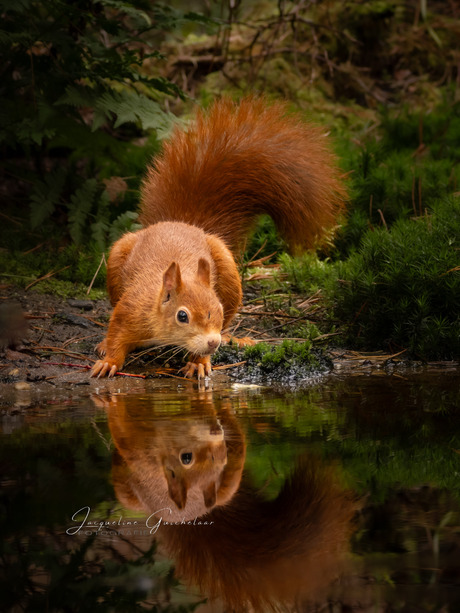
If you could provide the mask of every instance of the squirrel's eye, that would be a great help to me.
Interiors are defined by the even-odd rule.
[[[208,319],[210,319],[211,315],[210,310],[208,313]]]
[[[180,454],[180,459],[183,465],[188,465],[192,462],[192,458],[193,456],[192,452],[185,452]]]
[[[187,323],[189,322],[189,318],[187,313],[183,310],[179,310],[177,313],[176,317],[178,322],[181,323]]]

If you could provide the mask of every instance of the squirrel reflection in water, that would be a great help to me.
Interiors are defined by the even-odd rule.
[[[203,516],[216,505],[223,505],[229,501],[240,484],[245,458],[244,436],[236,419],[224,405],[216,411],[212,401],[192,400],[188,412],[181,403],[179,414],[155,412],[155,405],[163,402],[163,397],[120,396],[112,396],[108,404],[108,415],[109,425],[116,449],[113,459],[113,480],[118,498],[123,505],[129,509],[153,512],[163,509],[164,520],[177,521]]]
[[[301,456],[275,499],[270,499],[251,484],[248,476],[242,477],[246,447],[243,432],[225,399],[198,397],[190,402],[190,412],[177,414],[155,413],[152,401],[122,395],[112,397],[108,407],[109,424],[116,449],[113,460],[113,479],[116,495],[123,506],[164,520],[155,535],[164,550],[174,559],[177,575],[187,583],[196,585],[210,600],[221,599],[229,610],[243,611],[247,605],[255,611],[276,607],[276,603],[296,604],[317,599],[340,573],[353,529],[353,520],[358,504],[353,495],[341,486],[336,469],[309,454]],[[191,520],[201,516],[202,521],[192,525],[180,524],[181,519]]]

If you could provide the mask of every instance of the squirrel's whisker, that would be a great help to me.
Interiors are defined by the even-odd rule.
[[[149,169],[141,186],[140,221],[144,229],[124,234],[113,246],[107,264],[107,281],[112,304],[116,305],[102,349],[106,355],[93,366],[92,376],[111,376],[120,369],[139,338],[148,334],[150,341],[159,348],[172,346],[158,357],[174,357],[184,348],[189,355],[207,356],[200,360],[208,373],[210,368],[210,353],[219,344],[222,329],[228,329],[239,308],[242,297],[242,286],[236,262],[253,223],[262,212],[271,216],[281,234],[293,249],[315,247],[319,237],[335,227],[347,195],[343,179],[322,130],[295,117],[282,102],[269,103],[262,97],[249,96],[236,104],[228,98],[218,99],[207,112],[197,112],[196,120],[185,132],[177,129]],[[151,351],[150,346],[134,356],[140,357]],[[196,368],[186,369],[186,376],[192,376]],[[198,368],[199,377],[203,374],[203,368]]]

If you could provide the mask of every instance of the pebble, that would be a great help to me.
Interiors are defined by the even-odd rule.
[[[14,384],[14,388],[19,391],[23,391],[30,390],[31,388],[30,384],[24,381],[20,381]]]
[[[93,302],[90,300],[68,299],[68,305],[75,308],[79,308],[85,310],[92,310],[94,306]]]

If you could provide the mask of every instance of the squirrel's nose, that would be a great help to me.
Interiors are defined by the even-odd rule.
[[[220,344],[219,340],[213,339],[212,340],[208,340],[208,343],[207,343],[210,350],[215,351],[218,347]]]

